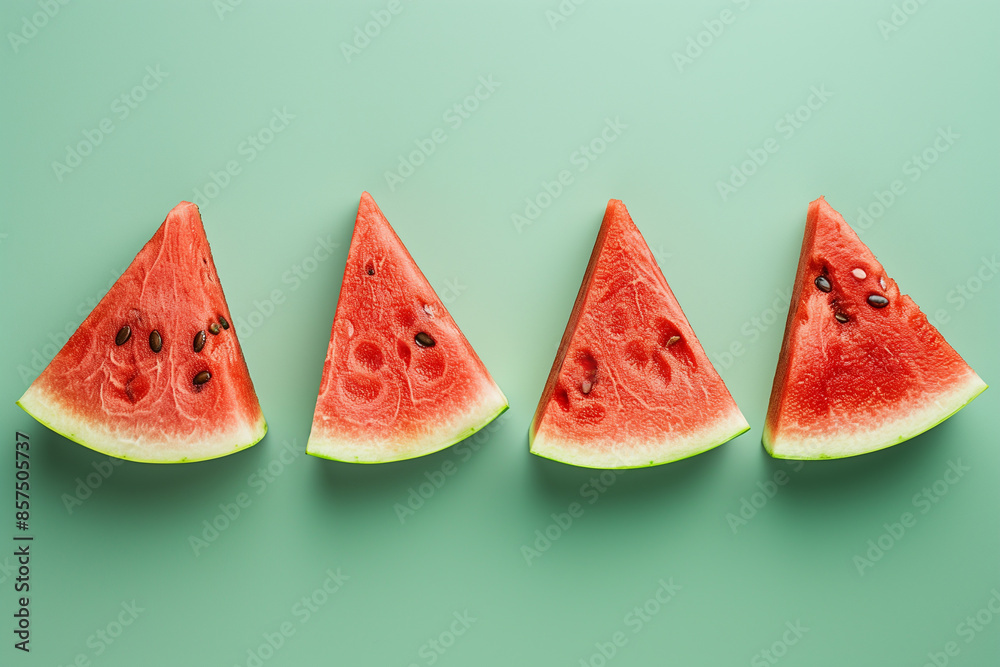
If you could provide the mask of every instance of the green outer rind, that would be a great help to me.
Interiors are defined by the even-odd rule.
[[[615,470],[638,469],[652,467],[687,459],[715,448],[724,444],[750,430],[751,426],[743,418],[743,426],[730,434],[724,436],[699,449],[685,452],[679,456],[651,461],[647,464],[637,465],[601,466],[584,464],[570,459],[571,457],[561,458],[551,455],[539,453],[534,447],[535,436],[533,427],[529,432],[529,449],[531,453],[542,458],[578,467],[592,469]]]
[[[266,421],[262,414],[257,429],[259,435],[248,444],[238,446],[234,449],[209,456],[200,458],[186,458],[171,460],[158,460],[134,458],[103,449],[90,443],[73,433],[67,433],[54,426],[49,422],[36,415],[18,400],[16,404],[30,416],[54,432],[89,449],[114,458],[141,463],[168,464],[191,463],[210,460],[223,457],[249,448],[260,442],[266,434],[268,429]]]
[[[418,458],[441,451],[471,436],[488,425],[509,409],[509,403],[501,391],[500,394],[503,398],[503,403],[498,410],[479,423],[462,430],[453,438],[440,444],[435,444],[425,450],[408,452],[396,457],[367,460],[351,460],[329,456],[310,450],[310,440],[306,446],[306,453],[317,458],[345,463],[362,464],[371,464],[388,463]]]
[[[762,444],[769,455],[776,459],[812,461],[819,460],[831,460],[848,458],[878,451],[897,445],[921,434],[933,428],[956,414],[964,408],[990,386],[980,380],[981,385],[958,406],[927,425],[921,426],[908,433],[898,436],[892,440],[864,450],[842,455],[795,456],[782,453],[775,454],[772,448],[774,443],[769,437],[769,432],[766,426],[762,435]]]

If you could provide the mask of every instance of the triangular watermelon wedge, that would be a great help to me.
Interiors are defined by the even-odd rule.
[[[579,466],[597,468],[633,468],[662,464],[688,457],[718,446],[750,428],[704,351],[648,247],[621,200],[610,200],[592,255],[530,429],[530,451],[540,456]]]
[[[773,457],[805,460],[847,457],[886,448],[918,435],[953,415],[988,387],[886,273],[880,263],[839,214],[821,197],[810,204],[789,313],[762,438],[765,448]]]
[[[236,335],[197,207],[184,201],[169,213],[163,224],[17,403],[44,425],[74,441],[111,456],[137,461],[161,463],[188,462],[220,457],[251,446],[263,437],[267,428]]]
[[[507,409],[507,400],[370,195],[365,191],[361,198],[336,309],[307,451],[314,456],[352,463],[379,463],[414,458],[444,449],[478,431]]]

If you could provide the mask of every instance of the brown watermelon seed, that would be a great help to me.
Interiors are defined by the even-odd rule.
[[[124,325],[118,332],[115,339],[116,346],[121,346],[129,340],[131,335],[131,330],[129,325]]]
[[[867,301],[872,307],[881,309],[885,307],[889,304],[889,300],[885,297],[880,295],[872,294],[867,297]]]
[[[218,335],[219,334],[221,330],[219,324],[213,322],[209,327],[209,332],[214,335]]]
[[[816,278],[814,282],[815,286],[822,292],[829,292],[832,290],[832,286],[830,282],[826,277],[821,275]]]
[[[837,321],[841,323],[846,323],[849,321],[849,317],[845,314],[841,312],[837,312],[833,315]]]
[[[675,335],[673,336],[672,336],[667,340],[665,345],[668,347],[672,346],[681,340],[679,335]]]
[[[227,330],[231,327],[229,323],[225,318],[220,315],[219,317],[219,321],[222,327],[222,328]]]
[[[424,348],[432,347],[437,343],[432,336],[425,332],[419,332],[414,339],[417,344],[421,347],[426,347]]]
[[[193,342],[193,349],[195,353],[202,351],[205,345],[206,341],[206,333],[203,329],[195,335]]]
[[[211,373],[208,371],[202,371],[194,376],[193,381],[194,385],[201,385],[207,383],[211,378]]]
[[[162,339],[159,333],[154,329],[150,334],[149,339],[149,343],[151,350],[155,353],[159,353],[162,348]]]

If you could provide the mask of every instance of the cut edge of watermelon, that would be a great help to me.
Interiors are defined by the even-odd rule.
[[[901,443],[925,432],[945,421],[963,409],[989,387],[975,372],[971,372],[967,379],[951,391],[940,395],[924,408],[912,411],[908,416],[897,419],[864,433],[833,435],[822,437],[800,438],[789,436],[775,438],[766,424],[762,435],[762,444],[773,458],[797,460],[822,460],[846,458],[881,450]]]
[[[252,447],[262,440],[267,431],[267,424],[262,412],[256,424],[237,429],[208,441],[201,437],[193,438],[189,441],[171,442],[172,448],[155,450],[156,456],[148,456],[149,448],[122,440],[109,430],[96,428],[88,421],[73,418],[68,408],[59,408],[59,398],[32,385],[16,403],[23,410],[46,427],[64,437],[99,453],[133,462],[166,464],[175,463],[191,463],[223,457]],[[192,442],[202,446],[198,449],[191,449]]]
[[[370,464],[387,463],[417,458],[443,450],[471,436],[491,423],[509,408],[509,402],[499,387],[494,382],[490,392],[479,400],[476,409],[468,411],[464,416],[402,449],[385,446],[399,444],[394,439],[377,442],[368,441],[360,447],[356,441],[321,437],[312,433],[307,441],[306,453],[318,458],[347,463]],[[371,456],[376,452],[389,452],[384,456]]]
[[[667,446],[662,440],[634,443],[622,443],[622,449],[628,449],[628,455],[624,456],[614,449],[606,451],[585,448],[574,442],[537,434],[534,423],[529,432],[529,448],[532,453],[543,458],[584,468],[603,469],[630,469],[651,467],[683,460],[713,449],[748,431],[751,427],[741,412],[735,405],[732,411],[712,424],[686,436],[682,439],[672,438]]]

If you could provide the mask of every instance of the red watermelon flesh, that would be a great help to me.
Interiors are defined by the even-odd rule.
[[[197,207],[184,201],[170,212],[164,223],[17,403],[42,423],[70,439],[105,454],[129,460],[160,463],[196,461],[222,456],[252,446],[265,435],[266,425],[236,335]],[[195,352],[195,337],[203,331],[204,345]]]
[[[900,443],[936,425],[959,410],[985,389],[986,385],[931,324],[909,296],[902,294],[877,259],[838,213],[822,197],[810,203],[792,299],[763,434],[763,444],[773,457],[799,459],[839,458],[870,452]]]
[[[476,432],[507,409],[507,400],[376,204],[366,191],[361,198],[332,328],[307,452],[318,457],[354,463],[378,463],[412,458],[438,451]]]
[[[712,449],[750,428],[703,349],[644,240],[621,201],[610,201],[585,275],[530,429],[531,452],[541,456],[580,466],[596,468],[635,468],[670,462]]]

